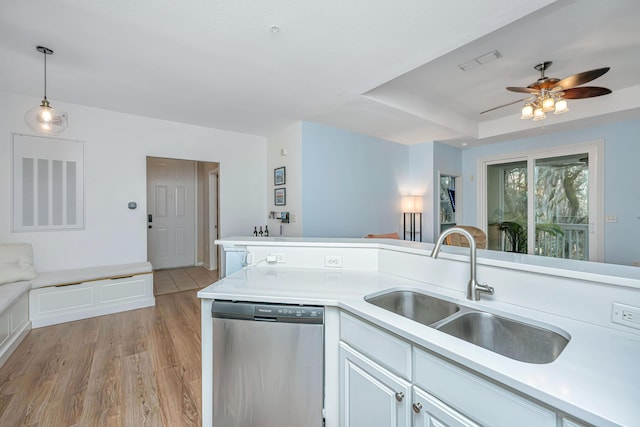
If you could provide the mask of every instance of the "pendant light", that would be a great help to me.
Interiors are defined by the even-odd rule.
[[[52,134],[62,133],[66,128],[67,124],[66,117],[62,114],[58,113],[50,104],[46,95],[47,82],[46,65],[46,61],[47,55],[53,54],[52,50],[46,47],[41,46],[37,46],[37,51],[44,54],[44,97],[40,105],[29,110],[25,116],[25,122],[32,130],[43,133]]]

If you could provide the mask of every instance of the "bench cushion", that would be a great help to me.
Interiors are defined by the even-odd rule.
[[[6,243],[0,245],[0,285],[21,281],[34,279],[37,275],[33,266],[33,257],[32,246],[27,243]]]

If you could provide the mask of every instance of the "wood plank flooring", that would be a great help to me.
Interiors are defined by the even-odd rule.
[[[161,295],[188,290],[203,288],[211,284],[219,279],[218,270],[209,270],[200,266],[177,268],[172,269],[154,270],[154,295]]]
[[[56,325],[32,330],[0,369],[0,427],[22,426],[42,427],[49,426],[201,426],[201,355],[200,306],[195,289],[155,297],[157,306]]]

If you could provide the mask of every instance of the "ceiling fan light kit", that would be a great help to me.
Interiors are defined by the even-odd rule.
[[[535,82],[526,87],[507,87],[508,91],[530,94],[529,98],[522,99],[481,112],[481,114],[511,105],[524,100],[524,105],[521,111],[521,119],[532,119],[536,121],[544,120],[547,113],[552,111],[556,114],[562,114],[569,111],[567,99],[580,99],[600,96],[610,94],[612,90],[601,87],[577,87],[601,76],[610,70],[609,66],[576,74],[562,79],[546,77],[545,72],[551,65],[552,61],[546,61],[536,65],[534,68],[541,73],[540,78]]]
[[[25,116],[25,122],[32,130],[43,133],[50,134],[55,134],[63,132],[67,126],[67,121],[65,115],[56,111],[50,104],[47,98],[46,93],[47,82],[46,77],[46,56],[53,54],[52,50],[46,47],[41,46],[37,46],[36,50],[44,54],[44,97],[40,105],[28,110]]]

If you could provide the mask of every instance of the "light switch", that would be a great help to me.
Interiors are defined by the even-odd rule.
[[[617,216],[615,215],[607,215],[605,218],[605,222],[608,223],[617,223]]]

